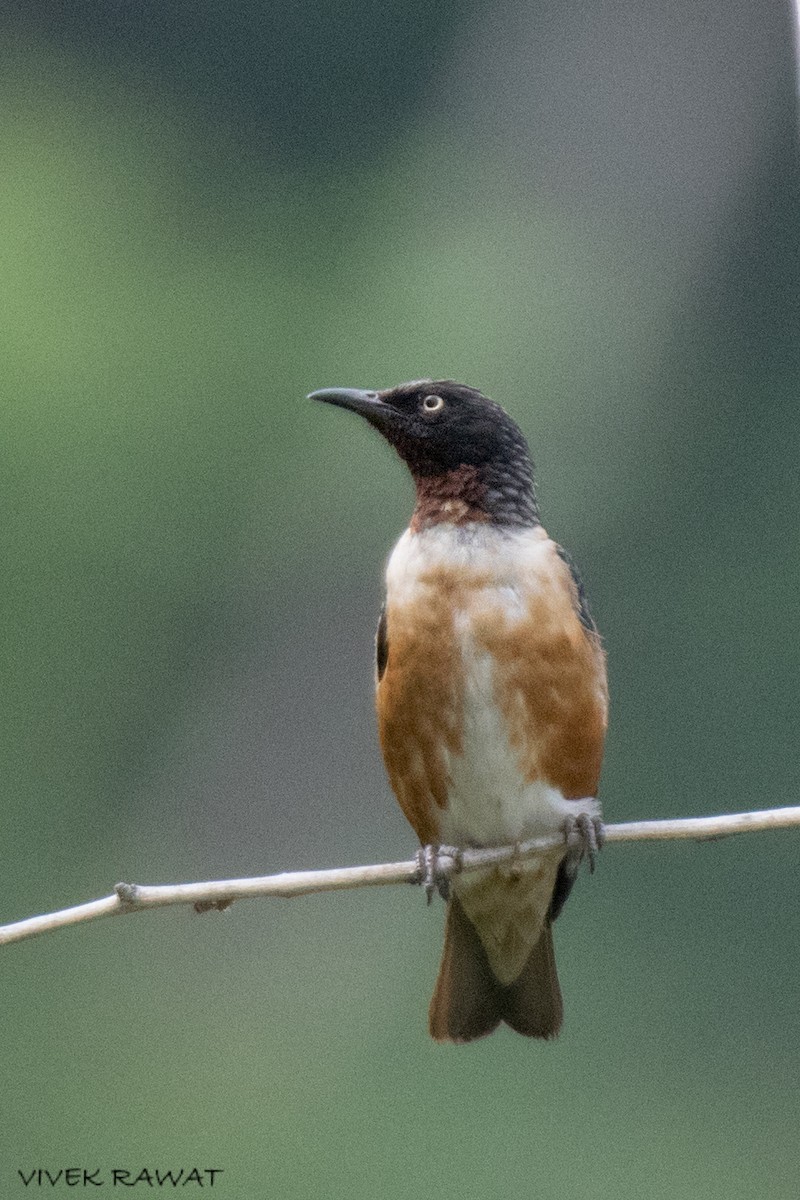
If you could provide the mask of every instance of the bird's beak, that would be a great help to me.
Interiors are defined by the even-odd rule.
[[[330,404],[350,410],[363,416],[371,424],[382,430],[386,428],[396,414],[395,410],[383,400],[378,392],[356,389],[343,388],[341,389],[325,389],[312,392],[307,398]]]

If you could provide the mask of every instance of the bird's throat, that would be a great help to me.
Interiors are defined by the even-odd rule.
[[[459,526],[479,522],[516,527],[532,527],[540,522],[529,469],[515,472],[513,463],[496,468],[490,463],[481,465],[463,464],[443,472],[427,474],[413,472],[416,489],[416,504],[411,523],[411,531],[416,532],[443,523]]]
[[[416,505],[411,522],[412,532],[418,532],[437,524],[446,523],[461,525],[473,522],[486,522],[491,519],[487,507],[487,485],[478,466],[463,464],[442,474],[419,476],[415,477],[416,491]]]

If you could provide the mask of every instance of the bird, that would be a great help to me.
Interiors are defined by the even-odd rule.
[[[309,398],[356,413],[379,431],[408,467],[416,489],[412,518],[387,560],[385,597],[376,637],[376,700],[379,740],[391,787],[422,848],[430,890],[434,880],[447,899],[444,949],[429,1011],[429,1032],[437,1042],[467,1043],[493,1032],[502,1022],[524,1036],[550,1039],[562,1028],[563,1004],[554,955],[552,927],[575,881],[581,860],[588,854],[592,868],[603,831],[598,789],[608,718],[606,655],[571,557],[547,533],[541,523],[529,445],[513,417],[479,390],[452,380],[417,380],[384,390],[337,388],[314,391]],[[557,845],[536,855],[443,878],[435,869],[441,850],[508,845],[557,834]]]

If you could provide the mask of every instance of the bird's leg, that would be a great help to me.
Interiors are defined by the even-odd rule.
[[[423,884],[428,904],[432,902],[434,892],[438,891],[443,900],[447,900],[449,896],[449,883],[451,874],[459,872],[461,863],[461,851],[457,847],[442,845],[437,846],[429,844],[421,847],[417,852],[418,877],[412,881]],[[441,860],[443,859],[452,860],[446,865]]]
[[[575,838],[578,861],[582,862],[584,858],[588,859],[590,872],[594,872],[597,854],[602,847],[605,839],[604,828],[601,817],[582,813],[575,817],[568,817],[564,824],[565,841],[569,842]]]

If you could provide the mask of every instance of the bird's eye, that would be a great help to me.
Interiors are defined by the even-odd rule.
[[[443,398],[438,395],[431,394],[426,396],[422,403],[422,407],[425,412],[430,414],[438,412],[443,408],[445,403]]]

